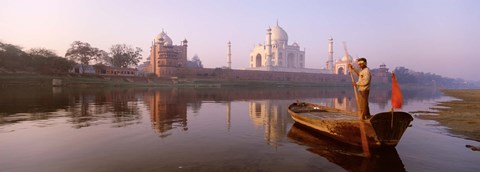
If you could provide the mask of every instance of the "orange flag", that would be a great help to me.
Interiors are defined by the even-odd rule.
[[[394,73],[392,71],[392,93],[391,100],[392,108],[399,109],[401,109],[403,102],[402,94],[398,83]]]

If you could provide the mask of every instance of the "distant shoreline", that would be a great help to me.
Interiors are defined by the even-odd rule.
[[[163,78],[151,77],[140,77],[118,76],[86,75],[71,74],[55,76],[32,74],[0,74],[0,87],[28,87],[32,86],[39,87],[53,87],[53,80],[55,79],[60,80],[61,84],[57,86],[64,87],[144,87],[347,87],[351,86],[349,82],[339,83],[328,82],[318,83],[292,82],[288,81],[276,81],[254,80],[225,80],[205,79],[185,78],[187,79],[180,78],[175,80]]]

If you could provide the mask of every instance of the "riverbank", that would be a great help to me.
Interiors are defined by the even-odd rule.
[[[251,80],[219,80],[214,78],[210,79],[187,79],[147,77],[110,76],[92,75],[83,75],[73,74],[57,76],[28,74],[2,74],[0,77],[0,87],[52,87],[55,79],[60,82],[60,87],[341,87],[350,86],[350,82],[336,83],[330,82],[314,83],[279,81]]]
[[[475,140],[480,142],[480,89],[470,89],[466,90],[441,90],[446,96],[450,96],[459,99],[445,102],[441,102],[436,105],[439,107],[431,108],[432,110],[436,110],[435,114],[439,115],[423,114],[417,116],[422,119],[434,120],[439,122],[439,125],[443,126],[448,127],[449,132],[456,135],[463,136],[467,139]]]

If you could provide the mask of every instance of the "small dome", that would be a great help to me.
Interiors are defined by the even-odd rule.
[[[274,27],[273,26],[271,33],[272,31],[272,41],[279,43],[279,42],[283,42],[288,43],[288,36],[285,30],[279,26],[278,25]]]
[[[155,37],[155,41],[158,42],[159,42],[163,41],[164,43],[164,45],[169,46],[173,44],[171,43],[173,43],[171,38],[163,31]],[[161,38],[164,40],[159,39]]]
[[[347,62],[347,57],[348,56],[344,55],[341,60],[342,61]],[[349,62],[352,62],[353,57],[352,57],[350,54],[348,58]]]

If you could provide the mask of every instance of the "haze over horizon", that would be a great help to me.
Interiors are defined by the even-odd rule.
[[[177,46],[184,39],[188,39],[188,59],[198,54],[205,68],[212,68],[226,66],[227,42],[232,41],[232,68],[241,69],[249,67],[249,54],[256,44],[264,44],[266,29],[278,23],[288,34],[289,44],[297,42],[302,50],[305,49],[306,68],[324,68],[328,57],[328,37],[334,38],[334,60],[339,59],[344,55],[342,42],[346,42],[351,55],[355,57],[367,57],[370,68],[375,68],[384,63],[391,70],[400,66],[420,72],[433,73],[448,77],[480,81],[476,74],[480,72],[480,47],[480,1],[472,0],[405,0],[383,1],[379,0],[365,1],[342,0],[334,1],[321,0],[317,1],[302,0],[298,1],[236,1],[230,0],[218,1],[210,0],[160,1],[94,0],[73,1],[57,0],[3,0],[0,9],[0,42],[21,46],[26,50],[33,48],[45,48],[53,50],[59,55],[63,57],[73,41],[89,42],[93,47],[108,51],[113,44],[125,44],[144,49],[142,62],[148,58],[150,46],[155,36],[164,30]]]

